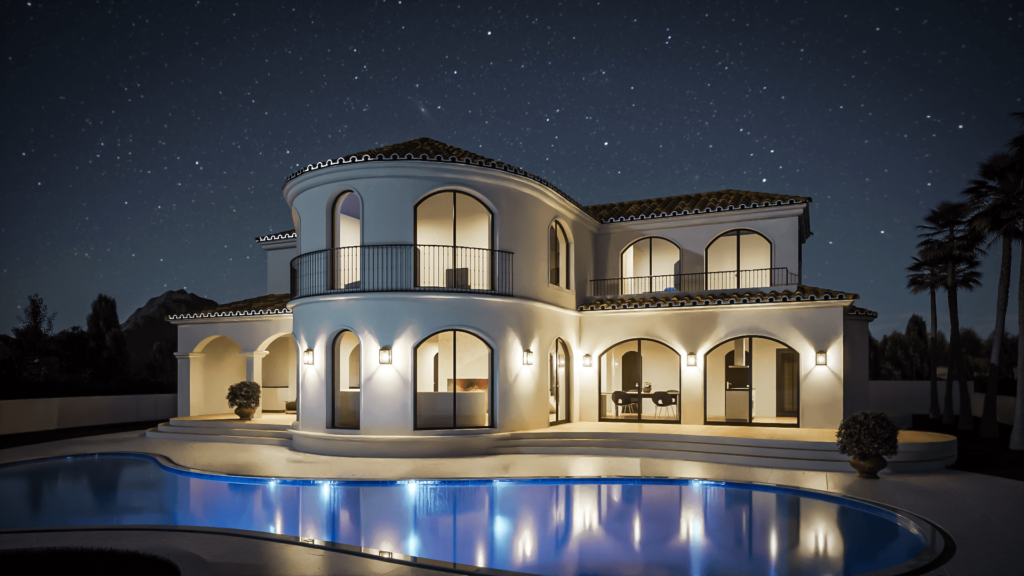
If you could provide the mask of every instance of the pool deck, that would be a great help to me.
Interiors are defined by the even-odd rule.
[[[139,452],[160,455],[185,468],[223,474],[274,477],[365,479],[558,477],[614,476],[627,477],[651,476],[756,482],[812,489],[867,499],[905,509],[939,524],[953,536],[958,550],[952,560],[931,574],[1024,575],[1024,482],[950,470],[926,473],[883,473],[881,481],[860,480],[850,471],[808,471],[646,457],[602,456],[569,456],[562,454],[507,454],[459,458],[343,458],[298,452],[283,446],[147,438],[144,432],[127,432],[0,450],[0,463],[63,455],[104,452]],[[278,556],[280,571],[258,569],[252,574],[409,573],[387,565],[366,571],[340,561],[309,561],[308,554],[324,555],[296,545],[282,553],[263,540],[240,539],[232,545],[240,559]],[[193,547],[192,536],[162,532],[160,539],[164,546],[177,546],[205,558],[212,568],[209,573],[232,573],[243,568],[238,564],[229,565],[216,546]],[[68,545],[80,539],[84,543],[94,536],[64,532],[44,537],[25,535],[0,535],[0,548],[15,547],[31,540],[34,545]],[[128,531],[125,536],[103,540],[109,546],[123,540],[129,548],[136,532]],[[773,429],[788,434],[802,431]],[[661,434],[666,426],[653,425]]]

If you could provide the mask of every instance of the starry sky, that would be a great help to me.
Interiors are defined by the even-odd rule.
[[[957,197],[986,155],[999,151],[1020,127],[1008,114],[1024,109],[1024,4],[1018,1],[922,2],[638,2],[516,1],[145,2],[0,1],[3,79],[0,94],[0,161],[4,177],[0,220],[0,330],[16,325],[27,295],[38,292],[57,316],[56,329],[83,324],[92,299],[101,291],[116,298],[122,320],[153,296],[179,287],[223,303],[265,293],[265,257],[254,236],[291,228],[290,213],[280,191],[285,177],[301,165],[423,135],[522,167],[548,180],[585,205],[732,188],[811,197],[811,237],[804,248],[804,284],[860,293],[860,305],[880,312],[871,329],[875,337],[904,327],[911,312],[928,315],[928,298],[907,293],[904,270],[915,252],[916,226],[931,206]],[[961,297],[961,325],[992,332],[998,259],[991,255],[984,264],[984,288]],[[1017,307],[1011,302],[1011,332]]]

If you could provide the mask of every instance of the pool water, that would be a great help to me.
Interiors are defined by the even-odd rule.
[[[898,565],[919,555],[927,545],[926,529],[890,511],[853,501],[804,491],[754,485],[663,479],[578,479],[376,482],[278,480],[210,475],[179,470],[142,455],[101,455],[44,460],[0,467],[0,530],[65,526],[151,524],[243,529],[335,542],[411,556],[537,574],[858,574]]]

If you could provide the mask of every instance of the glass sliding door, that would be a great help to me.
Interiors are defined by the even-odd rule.
[[[493,426],[492,361],[492,351],[488,344],[474,335],[463,331],[451,330],[437,333],[422,341],[416,348],[415,389],[414,400],[416,429],[480,428]]]
[[[753,230],[734,230],[718,236],[706,249],[705,258],[706,281],[704,289],[713,290],[770,287],[773,283],[772,272],[772,247],[766,237]]]
[[[705,355],[705,424],[799,426],[799,354],[787,345],[768,338],[745,336],[721,343]]]
[[[644,339],[634,339],[617,344],[599,355],[599,419],[603,421],[631,421],[680,422],[679,398],[681,377],[681,356],[669,347],[656,341]]]
[[[447,191],[436,193],[420,201],[416,207],[415,235],[416,241],[416,288],[441,287],[451,289],[491,290],[492,263],[491,258],[492,215],[488,208],[471,195],[461,192]]]

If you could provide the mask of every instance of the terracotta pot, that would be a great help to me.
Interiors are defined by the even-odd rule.
[[[861,459],[855,456],[850,459],[851,466],[858,471],[858,478],[869,479],[879,479],[877,473],[887,467],[887,461],[882,457],[878,455],[872,455]]]
[[[251,420],[255,412],[255,408],[251,407],[246,407],[240,406],[235,409],[234,413],[239,416],[240,419],[245,420]]]

